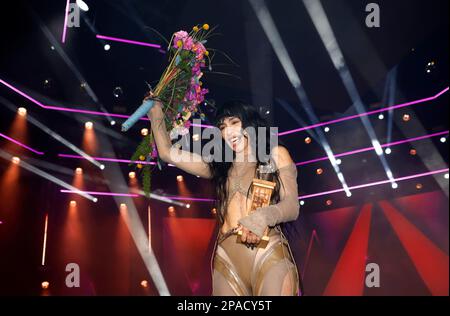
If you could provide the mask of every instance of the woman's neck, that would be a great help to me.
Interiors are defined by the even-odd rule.
[[[233,164],[247,164],[257,162],[256,155],[254,154],[252,149],[251,146],[246,146],[242,152],[237,153],[234,160],[233,159]]]

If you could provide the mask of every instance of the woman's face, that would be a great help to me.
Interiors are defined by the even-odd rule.
[[[245,137],[243,135],[242,121],[237,117],[226,117],[223,121],[219,126],[221,133],[222,137],[227,144],[237,153],[243,152],[248,145],[248,139]]]

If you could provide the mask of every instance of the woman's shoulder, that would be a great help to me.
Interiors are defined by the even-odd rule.
[[[276,169],[280,169],[294,165],[295,165],[293,161],[287,148],[281,145],[278,145],[273,148],[271,152],[271,157],[270,162],[274,165]]]

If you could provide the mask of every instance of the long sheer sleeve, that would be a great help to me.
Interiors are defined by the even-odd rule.
[[[251,214],[241,219],[239,223],[260,237],[263,236],[264,232],[267,227],[272,227],[278,224],[295,220],[298,218],[300,206],[298,200],[297,167],[293,162],[291,162],[279,169],[280,185],[280,199],[279,203],[260,208]]]
[[[208,165],[199,154],[189,152],[173,146],[166,128],[164,119],[164,115],[160,104],[155,104],[148,114],[148,116],[151,122],[151,126],[158,152],[159,157],[164,161],[173,165],[191,174],[199,176],[203,178],[211,178],[211,173]]]

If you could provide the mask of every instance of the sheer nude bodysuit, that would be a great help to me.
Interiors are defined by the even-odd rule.
[[[295,220],[298,216],[299,210],[297,180],[297,169],[294,162],[279,168],[271,161],[272,170],[278,170],[280,181],[280,199],[278,203],[259,209],[248,216],[246,210],[250,208],[251,200],[246,196],[255,174],[256,163],[242,163],[234,164],[229,173],[227,182],[228,190],[228,210],[227,217],[218,235],[211,264],[213,284],[213,295],[297,295],[299,291],[299,279],[297,269],[287,241],[281,231],[279,224]],[[208,165],[199,154],[182,150],[172,145],[164,123],[164,116],[161,108],[157,103],[149,113],[149,117],[152,122],[151,126],[158,149],[159,157],[166,162],[173,164],[186,172],[206,178],[211,179],[211,173]],[[258,236],[262,236],[266,228],[270,227],[270,241],[266,248],[248,248],[243,244],[236,242],[237,235],[227,234],[231,229],[235,228],[239,223]]]
[[[296,183],[297,171],[295,164],[291,164],[278,169],[281,184],[280,195],[280,202],[265,208],[259,209],[250,216],[246,210],[250,209],[251,201],[247,194],[255,175],[256,163],[248,163],[235,175],[230,171],[227,183],[228,190],[228,209],[241,210],[227,213],[232,215],[227,217],[219,234],[212,263],[213,295],[222,296],[265,296],[298,295],[299,287],[298,273],[287,241],[278,225],[279,223],[295,219],[298,214],[297,181]],[[248,248],[243,244],[237,242],[237,236],[228,234],[227,228],[232,227],[236,221],[257,234],[261,235],[266,226],[274,227],[269,231],[270,241],[266,248]],[[275,164],[271,164],[276,168]]]

